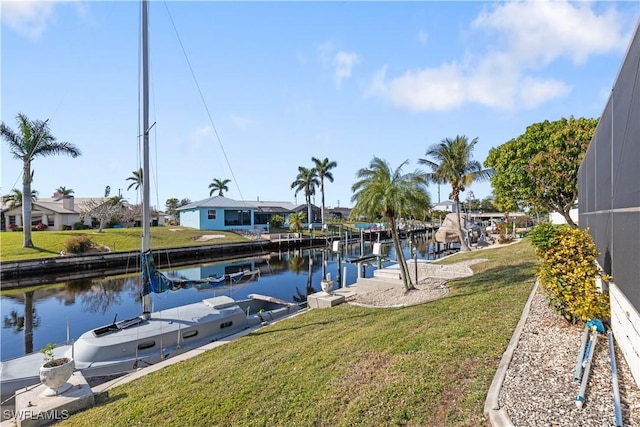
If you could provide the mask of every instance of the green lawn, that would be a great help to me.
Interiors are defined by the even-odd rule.
[[[115,229],[109,228],[100,233],[96,230],[48,231],[38,231],[32,232],[32,240],[35,248],[23,248],[23,232],[0,232],[0,261],[41,258],[54,256],[58,256],[63,247],[66,240],[73,236],[89,236],[98,245],[108,246],[112,251],[122,251],[141,250],[142,228],[125,228]],[[235,233],[219,231],[205,231],[182,227],[167,226],[165,227],[151,227],[151,249],[218,244],[247,241],[246,238]],[[206,234],[224,235],[226,237],[200,242],[194,240]]]
[[[60,425],[79,426],[167,425],[186,426],[475,426],[489,425],[482,412],[487,391],[534,283],[535,256],[530,242],[524,241],[510,246],[455,255],[444,262],[450,263],[475,258],[490,259],[472,267],[476,273],[473,277],[449,282],[451,291],[445,298],[414,307],[388,309],[356,307],[345,304],[329,309],[317,309],[261,329],[243,338],[114,389],[97,397],[96,407],[71,417]]]

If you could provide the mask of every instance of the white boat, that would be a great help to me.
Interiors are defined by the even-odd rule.
[[[148,122],[147,10],[147,0],[142,0],[143,60],[143,126],[144,132],[143,167],[143,233],[141,257],[143,306],[141,316],[120,321],[85,332],[74,343],[54,348],[54,358],[69,357],[74,359],[76,370],[81,372],[86,378],[114,375],[140,369],[189,350],[234,334],[244,329],[289,315],[300,309],[297,304],[262,295],[251,294],[248,299],[238,301],[226,296],[221,296],[205,299],[200,302],[151,313],[151,294],[195,286],[201,288],[220,284],[216,278],[193,280],[170,278],[156,270],[150,248],[149,182]],[[0,362],[0,394],[4,397],[40,382],[39,369],[43,362],[43,356],[40,352]],[[238,279],[255,277],[255,273],[242,271]]]

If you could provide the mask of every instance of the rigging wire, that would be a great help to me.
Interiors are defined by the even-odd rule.
[[[239,187],[238,182],[235,176],[218,131],[214,123],[209,109],[192,66],[187,55],[186,50],[178,32],[177,28],[167,5],[167,1],[164,1],[165,8],[181,48],[192,77],[201,100],[203,104],[210,124],[213,130],[231,175],[242,200],[244,202],[245,200]]]

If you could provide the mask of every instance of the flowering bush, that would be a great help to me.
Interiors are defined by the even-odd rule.
[[[16,226],[14,225],[16,224],[8,224],[7,226],[7,230],[10,231],[15,231]]]
[[[548,224],[532,230],[532,242],[536,248],[536,253],[542,262],[537,271],[537,275],[540,285],[550,300],[551,304],[557,312],[573,323],[595,319],[602,319],[610,317],[609,295],[598,290],[597,279],[610,280],[597,266],[596,259],[599,253],[588,231],[566,226],[553,227]]]
[[[41,222],[39,222],[36,226],[36,230],[40,231],[45,230],[47,229],[47,225]]]

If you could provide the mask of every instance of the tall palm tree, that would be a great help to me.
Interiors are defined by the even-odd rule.
[[[214,192],[216,192],[217,191],[219,196],[223,196],[223,192],[225,191],[229,191],[227,184],[231,182],[231,180],[230,179],[226,179],[222,180],[220,179],[214,178],[212,182],[213,183],[210,183],[208,188],[210,188],[210,196],[212,196]]]
[[[22,192],[23,198],[22,205],[23,209],[24,237],[23,247],[32,249],[33,245],[31,237],[31,216],[32,204],[30,195],[32,194],[31,186],[32,178],[31,162],[38,156],[45,157],[60,154],[66,154],[74,158],[81,155],[80,149],[68,142],[60,142],[51,134],[48,124],[48,120],[31,120],[21,112],[16,118],[18,125],[19,131],[15,132],[3,123],[0,126],[0,134],[8,143],[13,157],[23,162],[23,188]]]
[[[296,189],[295,194],[296,196],[300,191],[304,191],[307,208],[307,220],[310,225],[313,221],[311,206],[311,197],[315,195],[316,187],[320,185],[318,178],[317,172],[315,168],[306,168],[299,165],[298,170],[299,172],[295,181],[291,185],[291,189]]]
[[[426,190],[426,179],[423,172],[417,170],[412,173],[402,174],[402,169],[409,161],[405,160],[395,171],[382,159],[375,157],[371,161],[368,169],[364,168],[359,170],[356,175],[358,180],[352,186],[353,195],[351,201],[356,203],[350,215],[357,216],[363,215],[369,219],[383,217],[390,226],[394,245],[401,271],[402,279],[407,292],[415,288],[410,277],[404,254],[401,247],[397,221],[405,215],[411,214],[427,208],[430,204],[429,196]]]
[[[427,159],[419,159],[418,163],[427,165],[433,171],[426,174],[426,180],[439,184],[451,183],[452,191],[449,196],[456,204],[458,228],[458,234],[462,252],[470,250],[463,233],[460,212],[460,193],[464,192],[466,188],[474,182],[486,180],[490,178],[493,172],[491,169],[483,169],[481,163],[472,159],[473,148],[478,141],[478,137],[469,142],[467,137],[458,135],[454,138],[445,138],[441,142],[430,147],[426,152]]]
[[[133,175],[125,179],[128,181],[132,181],[132,183],[127,187],[127,191],[133,187],[137,191],[143,183],[143,171],[141,167],[140,169],[136,171],[132,171]]]
[[[66,187],[62,186],[61,186],[56,189],[56,190],[58,193],[64,196],[66,196],[70,195],[74,193],[74,190],[72,189],[67,189]]]
[[[320,181],[321,203],[321,218],[323,229],[325,222],[325,197],[324,182],[325,178],[331,182],[335,180],[330,170],[337,167],[337,162],[333,161],[329,161],[329,159],[325,158],[321,160],[312,156],[312,161],[314,162],[315,168]]]

